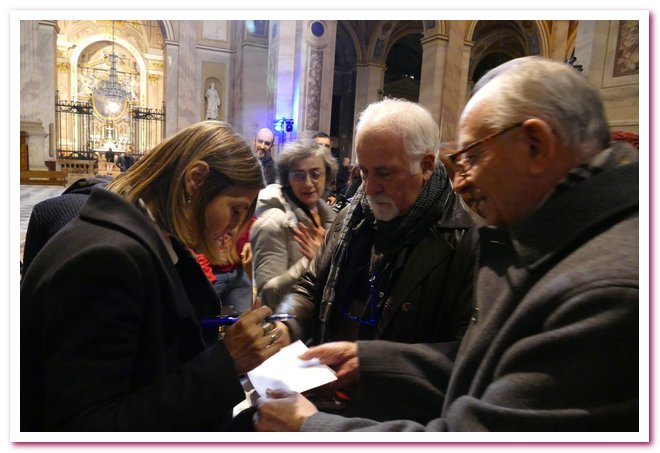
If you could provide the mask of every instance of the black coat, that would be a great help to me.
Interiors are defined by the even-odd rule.
[[[21,284],[21,431],[202,431],[223,429],[230,418],[232,408],[245,397],[232,361],[223,345],[203,336],[198,325],[199,319],[218,313],[217,298],[200,268],[184,246],[175,240],[171,243],[179,259],[175,266],[157,230],[141,210],[110,191],[95,187],[78,216],[49,241],[31,265]]]
[[[452,193],[443,206],[436,205],[425,214],[424,219],[431,224],[412,244],[395,252],[390,259],[393,270],[389,280],[390,290],[382,303],[384,307],[376,328],[368,334],[371,338],[410,343],[459,340],[467,329],[471,308],[470,302],[476,244],[475,228],[484,221],[465,205],[459,196]],[[336,300],[327,319],[321,320],[323,293],[328,281],[333,256],[337,248],[347,213],[345,209],[338,213],[319,250],[300,280],[285,297],[277,308],[276,312],[296,314],[296,318],[287,322],[293,338],[307,340],[313,338],[315,343],[338,340],[334,336],[332,321],[341,318],[340,311],[343,303],[357,293],[349,284],[351,277],[358,274],[358,266],[349,261],[342,269],[338,279]],[[365,220],[355,228],[350,254],[355,257],[363,254],[360,248],[372,246],[362,238],[362,232],[371,228]]]
[[[44,200],[34,205],[29,220],[26,233],[23,253],[22,274],[24,274],[35,257],[51,237],[69,222],[78,215],[81,208],[85,203],[93,187],[97,185],[104,186],[112,180],[110,177],[99,176],[90,178],[79,179],[68,187],[61,195]]]
[[[260,160],[263,170],[264,177],[267,185],[269,185],[277,182],[277,176],[278,178],[275,162],[272,157],[269,155]]]

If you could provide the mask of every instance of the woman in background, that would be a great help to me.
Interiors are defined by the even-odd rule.
[[[286,145],[277,164],[281,185],[271,185],[260,192],[257,207],[257,219],[251,229],[250,235],[254,256],[253,269],[257,292],[264,304],[272,308],[276,307],[282,297],[300,278],[318,249],[336,214],[325,201],[325,195],[337,172],[337,163],[324,146],[320,145],[313,140],[300,140]]]

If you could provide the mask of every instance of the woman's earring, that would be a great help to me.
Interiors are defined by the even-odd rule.
[[[185,201],[186,199],[186,203],[189,204],[190,204],[192,200],[192,196],[191,195],[187,195]]]

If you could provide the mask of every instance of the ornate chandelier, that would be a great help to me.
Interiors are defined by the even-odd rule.
[[[108,78],[100,81],[94,90],[94,97],[96,103],[104,104],[109,113],[115,114],[121,110],[126,99],[130,97],[130,91],[122,84],[119,81],[117,73],[117,62],[119,58],[115,52],[115,22],[113,19],[112,24],[112,51],[108,57],[110,61],[110,66]]]

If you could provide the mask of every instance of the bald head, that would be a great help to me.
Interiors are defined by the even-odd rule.
[[[274,135],[272,131],[268,128],[261,128],[257,133],[253,142],[254,149],[255,153],[260,159],[264,157],[269,154],[274,142]]]

